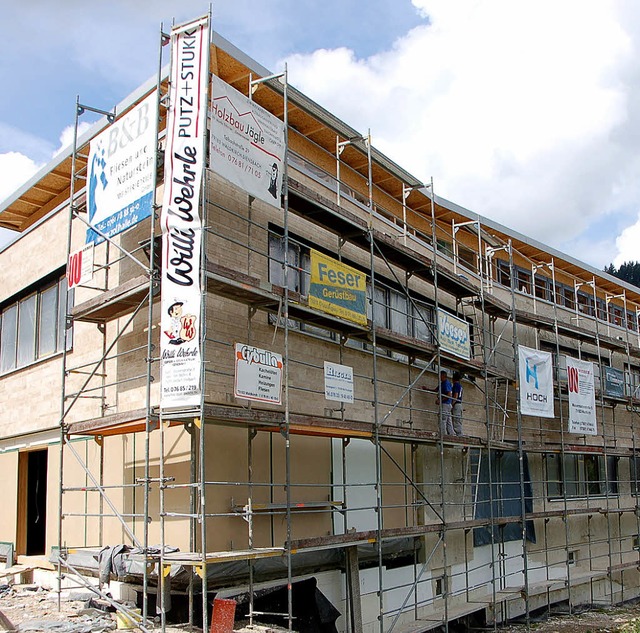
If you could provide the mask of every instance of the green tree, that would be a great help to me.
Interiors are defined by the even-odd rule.
[[[622,263],[617,270],[613,263],[610,264],[604,268],[604,272],[612,275],[631,284],[640,287],[640,261],[632,262],[630,261]]]

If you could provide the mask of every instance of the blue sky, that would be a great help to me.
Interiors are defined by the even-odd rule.
[[[379,0],[221,0],[213,5],[214,29],[266,67],[278,72],[288,63],[290,82],[362,132],[371,129],[373,144],[424,182],[433,177],[436,193],[601,268],[611,261],[640,260],[640,3],[633,0]],[[76,94],[86,104],[109,109],[155,72],[159,27],[207,13],[208,3],[186,0],[47,1],[32,0],[3,7],[4,30],[0,43],[0,72],[6,88],[0,103],[0,198],[6,197],[71,138],[68,128],[73,119]]]

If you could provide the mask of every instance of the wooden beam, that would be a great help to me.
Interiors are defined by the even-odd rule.
[[[358,554],[357,546],[353,546],[346,549],[347,567],[348,590],[350,597],[350,608],[351,630],[355,633],[362,633],[363,629],[362,622],[362,612],[359,569]]]
[[[52,211],[69,199],[70,189],[68,188],[57,196],[41,207],[28,218],[23,224],[20,229],[22,232],[39,221]]]

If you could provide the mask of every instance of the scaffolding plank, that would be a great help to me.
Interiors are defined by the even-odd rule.
[[[121,413],[117,413],[98,418],[90,419],[82,421],[70,423],[67,430],[69,435],[85,435],[102,436],[117,435],[136,432],[145,430],[146,424],[146,410],[142,408]],[[158,422],[154,420],[153,428],[157,428]]]
[[[200,553],[196,552],[182,552],[168,553],[163,556],[163,560],[165,564],[188,566],[194,566],[202,564],[203,560],[207,563],[221,563],[233,561],[252,560],[281,556],[285,553],[285,549],[280,547],[274,547],[270,548],[258,548],[243,550],[236,550],[217,552],[207,552],[204,556]]]
[[[120,317],[135,310],[148,295],[149,285],[149,280],[147,276],[141,275],[130,280],[89,300],[74,306],[70,312],[74,320],[96,322],[102,322]]]

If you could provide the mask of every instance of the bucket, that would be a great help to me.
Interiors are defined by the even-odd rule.
[[[229,599],[214,599],[211,621],[210,633],[232,633],[235,619],[236,601]]]

